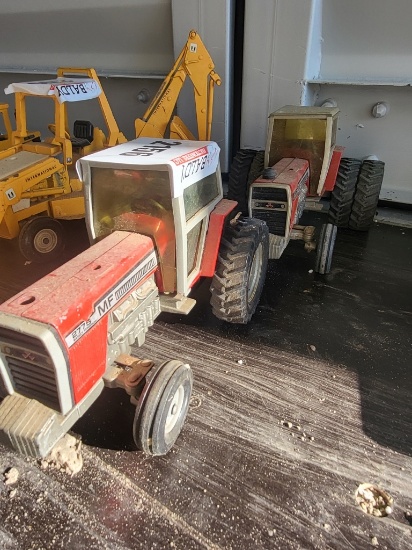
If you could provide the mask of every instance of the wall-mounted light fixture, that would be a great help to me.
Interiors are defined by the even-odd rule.
[[[372,108],[372,116],[375,118],[381,118],[387,115],[389,111],[389,105],[385,102],[377,102]]]

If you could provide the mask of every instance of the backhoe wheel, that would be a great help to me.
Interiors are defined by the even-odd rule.
[[[189,365],[176,360],[172,360],[163,364],[149,392],[142,411],[136,410],[133,428],[133,435],[136,447],[148,455],[163,455],[169,452],[181,432],[188,410],[193,384],[193,375]]]
[[[227,199],[238,201],[238,211],[242,212],[244,215],[248,215],[248,201],[249,187],[254,180],[262,174],[264,166],[264,151],[259,151],[248,149],[239,150],[233,160],[230,171],[228,186],[228,192]]]
[[[349,228],[360,231],[367,231],[373,223],[384,175],[384,162],[373,160],[365,160],[362,164],[360,171],[355,195],[349,222]]]
[[[315,271],[321,274],[326,274],[330,272],[333,254],[337,231],[337,226],[329,223],[322,225],[319,239],[317,244],[316,259]]]
[[[65,248],[64,239],[64,231],[61,223],[54,219],[44,216],[32,218],[24,224],[19,235],[19,247],[22,254],[27,260],[39,263],[45,261],[49,261],[57,259]]]
[[[353,203],[357,183],[360,169],[362,164],[360,160],[352,158],[342,158],[339,167],[334,188],[331,195],[328,217],[330,222],[339,227],[347,227],[348,225]]]
[[[269,233],[267,225],[263,221],[252,218],[238,218],[236,225],[229,225],[224,232],[221,243],[215,273],[210,286],[212,311],[217,318],[232,323],[244,324],[248,323],[257,308],[264,285],[268,263],[269,241]]]

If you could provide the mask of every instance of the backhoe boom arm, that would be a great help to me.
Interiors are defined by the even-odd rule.
[[[214,86],[222,84],[219,76],[214,70],[214,62],[196,31],[192,30],[185,45],[177,59],[172,69],[163,82],[159,90],[142,118],[135,121],[136,137],[164,137],[169,123],[171,136],[186,139],[210,140],[213,109]],[[193,82],[198,132],[197,139],[189,131],[179,117],[172,117],[180,93],[187,77]]]

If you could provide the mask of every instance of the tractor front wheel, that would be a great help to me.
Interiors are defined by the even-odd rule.
[[[25,223],[20,232],[19,237],[19,247],[21,252],[26,259],[38,263],[45,261],[49,261],[57,259],[65,248],[64,239],[64,231],[61,223],[54,219],[46,216],[39,216],[31,219]]]
[[[267,225],[263,221],[252,218],[239,218],[235,224],[227,227],[223,235],[218,256],[215,274],[210,287],[212,311],[217,318],[232,323],[244,324],[248,323],[257,308],[264,285],[268,263],[269,247],[269,233]]]
[[[173,446],[181,431],[188,411],[193,383],[193,375],[189,365],[176,360],[171,360],[162,365],[144,402],[143,409],[137,408],[133,428],[133,435],[136,446],[147,455],[165,455]]]
[[[316,262],[315,271],[321,274],[326,274],[330,272],[332,259],[336,237],[337,231],[337,226],[330,223],[322,225],[320,236],[317,244],[316,257]]]

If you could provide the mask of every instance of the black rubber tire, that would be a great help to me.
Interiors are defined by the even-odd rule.
[[[359,231],[368,231],[373,222],[379,200],[379,196],[383,180],[385,162],[374,160],[365,160],[362,164],[360,171],[349,222],[349,228]]]
[[[258,305],[265,281],[268,262],[269,248],[269,233],[267,225],[263,221],[253,218],[239,218],[236,224],[227,227],[222,238],[215,273],[210,286],[212,311],[217,318],[231,323],[244,324],[249,322]]]
[[[361,160],[350,158],[342,158],[339,167],[334,188],[331,195],[328,218],[331,223],[339,227],[347,227],[349,222],[360,169],[362,164]]]
[[[330,272],[333,254],[337,231],[337,226],[330,223],[322,225],[321,231],[317,245],[315,271],[321,274],[326,274]]]
[[[237,210],[247,216],[249,215],[248,206],[248,194],[250,184],[258,177],[262,174],[264,166],[264,151],[259,151],[248,149],[243,149],[238,151],[232,162],[229,177],[227,198],[238,202]]]
[[[193,376],[190,366],[179,361],[173,360],[163,364],[148,394],[142,412],[136,411],[133,429],[133,436],[137,448],[148,455],[163,455],[170,451],[181,431],[187,415],[193,384]],[[178,407],[177,411],[173,411],[174,407]]]
[[[52,261],[59,258],[65,247],[64,236],[64,229],[60,222],[52,218],[45,216],[33,217],[25,223],[22,228],[19,235],[19,248],[24,257],[28,260],[33,262],[40,263],[47,261]]]

